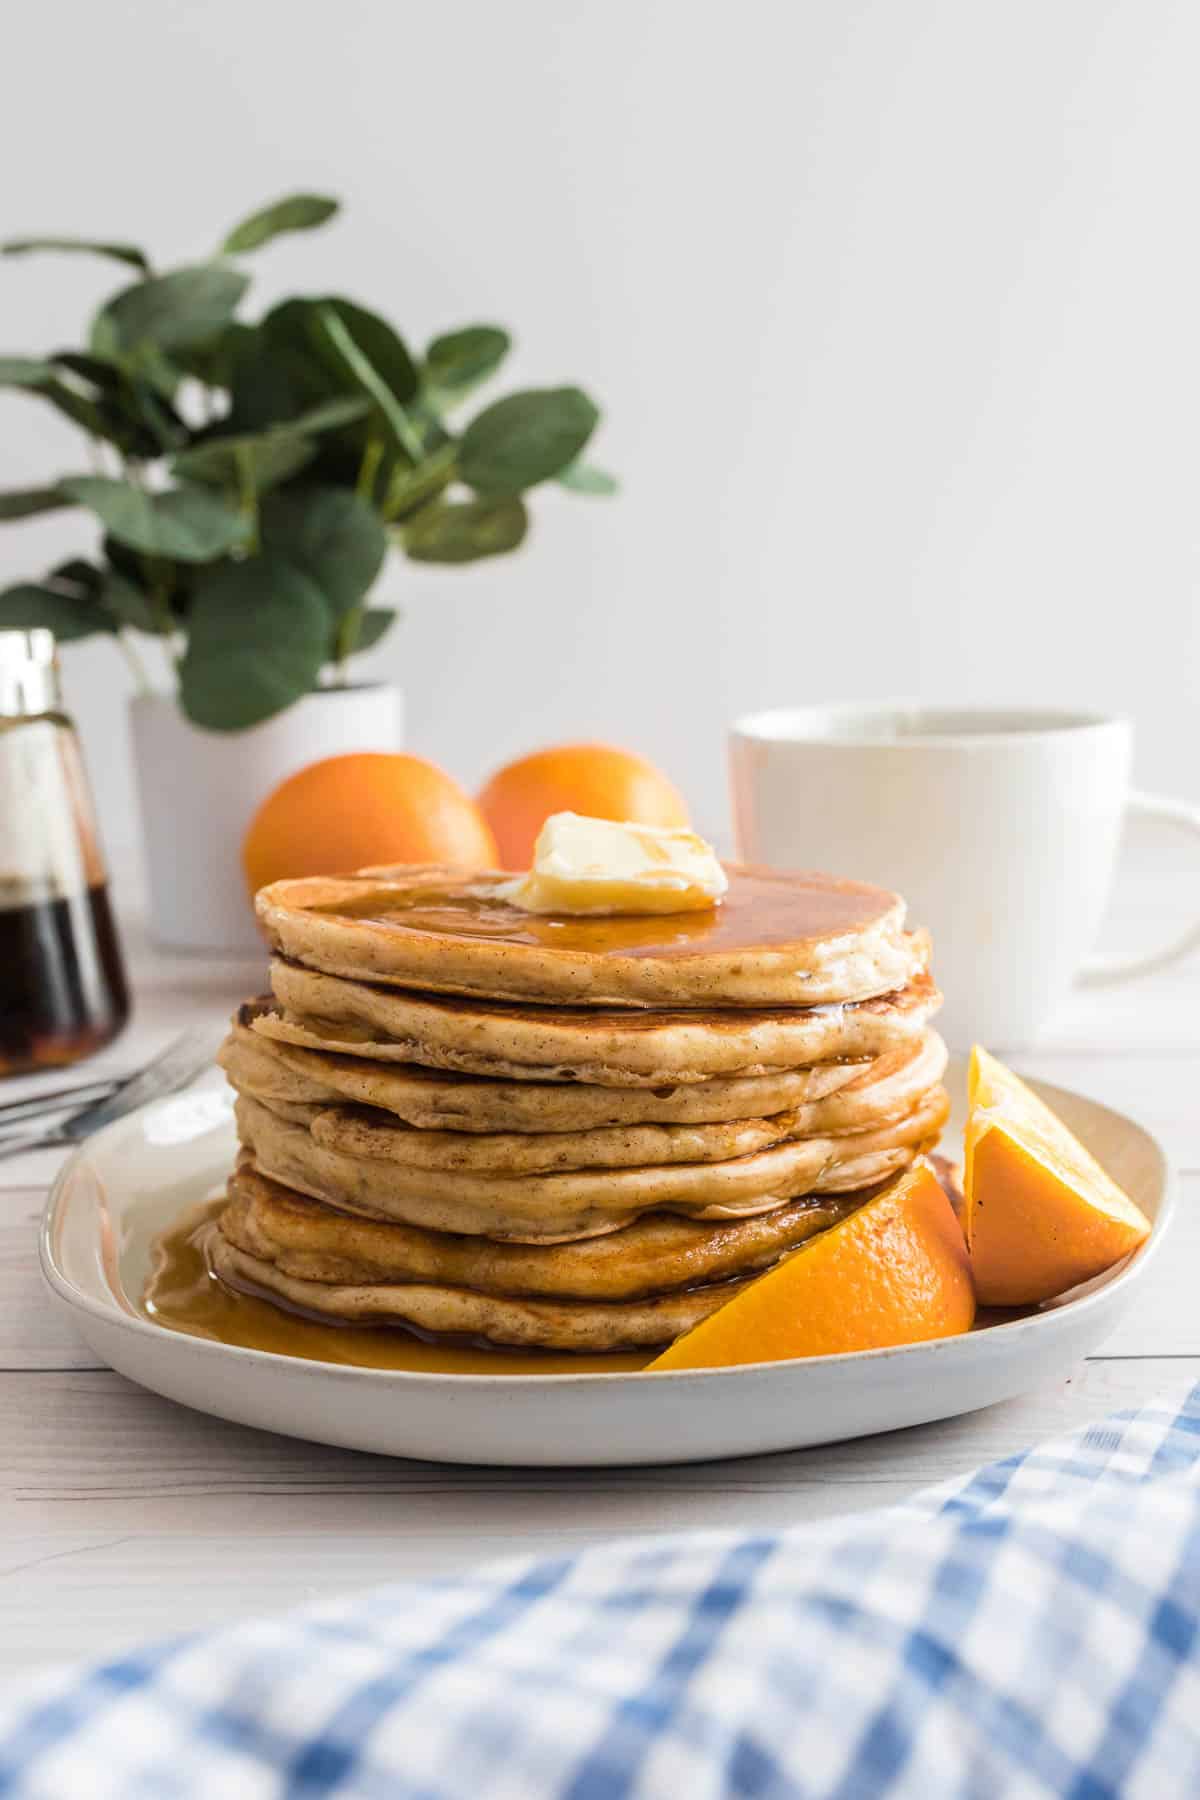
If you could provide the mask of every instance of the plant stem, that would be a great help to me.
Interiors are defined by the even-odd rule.
[[[239,509],[248,526],[248,537],[247,548],[253,555],[260,547],[258,497],[254,479],[253,453],[246,445],[238,445],[235,449],[235,460],[238,472],[239,488]]]
[[[375,482],[384,452],[383,441],[376,435],[372,434],[368,439],[360,466],[356,484],[356,494],[361,498],[373,504]]]
[[[161,559],[148,555],[142,555],[142,563],[146,574],[149,600],[164,647],[177,676],[180,672],[180,658],[175,639],[175,622],[170,606],[170,588]]]
[[[428,501],[438,498],[454,477],[457,452],[457,445],[450,443],[433,452],[416,470],[397,472],[384,499],[382,511],[385,522],[390,523],[401,513],[416,510]]]
[[[367,606],[365,600],[345,614],[338,627],[335,639],[335,665],[337,686],[347,686],[348,675],[346,663],[357,647],[362,618]]]
[[[124,631],[117,631],[116,636],[117,644],[124,655],[134,679],[139,694],[148,694],[153,691],[146,667],[136,647],[133,639]]]
[[[170,606],[170,578],[162,559],[146,553],[141,553],[140,559],[146,579],[148,597],[169,662],[178,678],[180,671],[180,656],[175,640],[175,622]],[[139,459],[122,458],[122,467],[126,476],[142,493],[147,492],[143,468]]]
[[[424,454],[424,442],[404,408],[379,375],[336,313],[326,305],[317,309],[320,322],[330,340],[351,369],[359,383],[376,402],[401,446],[414,463],[420,463]]]

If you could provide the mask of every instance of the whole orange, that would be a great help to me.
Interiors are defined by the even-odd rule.
[[[451,776],[427,760],[406,753],[358,753],[338,755],[313,763],[284,781],[259,807],[243,840],[242,859],[251,892],[278,879],[349,872],[374,863],[441,863],[464,868],[497,867],[496,843],[476,804]]]
[[[684,801],[669,779],[643,755],[604,744],[583,743],[553,746],[512,761],[493,774],[478,796],[479,806],[496,838],[503,868],[521,871],[531,865],[535,840],[548,815],[570,810],[585,816],[667,827],[688,825],[689,815]]]

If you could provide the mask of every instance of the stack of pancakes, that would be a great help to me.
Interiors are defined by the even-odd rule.
[[[259,894],[259,914],[275,950],[269,995],[240,1009],[220,1059],[236,1092],[241,1157],[204,1248],[223,1281],[326,1320],[405,1326],[422,1334],[503,1345],[594,1351],[661,1346],[691,1327],[780,1257],[839,1220],[936,1141],[946,1117],[945,1048],[928,1026],[940,998],[929,974],[926,935],[907,931],[898,897],[858,883],[732,870],[727,898],[708,912],[595,918],[530,915],[503,898],[505,877],[408,868],[278,883]]]

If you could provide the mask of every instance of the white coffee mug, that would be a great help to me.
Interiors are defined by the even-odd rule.
[[[934,939],[934,973],[947,998],[939,1027],[955,1049],[980,1041],[999,1051],[1028,1045],[1082,968],[1091,979],[1119,980],[1160,967],[1200,943],[1200,926],[1164,948],[1143,955],[1090,957],[1109,893],[1123,818],[1128,813],[1160,819],[1200,834],[1200,811],[1182,803],[1129,791],[1133,731],[1127,719],[1069,712],[926,707],[906,703],[863,703],[771,711],[738,720],[730,734],[734,815],[742,861],[780,868],[821,869],[874,882],[906,896],[911,922],[929,927]]]

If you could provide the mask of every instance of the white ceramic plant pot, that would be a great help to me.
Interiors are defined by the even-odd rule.
[[[143,825],[153,938],[167,949],[237,952],[260,948],[241,865],[241,841],[257,807],[280,782],[312,762],[347,752],[396,750],[402,742],[402,705],[399,690],[383,684],[315,691],[262,725],[236,733],[204,731],[187,721],[174,698],[156,695],[134,697],[131,703],[133,749]]]

